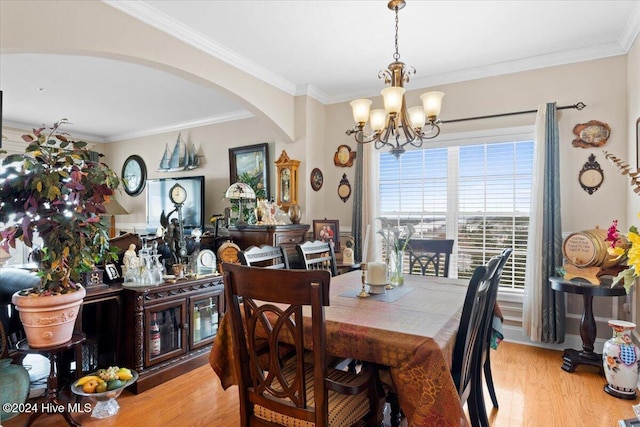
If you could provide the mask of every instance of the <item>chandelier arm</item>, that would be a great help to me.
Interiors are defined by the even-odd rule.
[[[395,125],[394,121],[389,117],[386,128],[385,127],[384,132],[379,133],[375,146],[377,150],[386,146],[393,147],[393,144],[389,143],[389,140]]]
[[[355,139],[357,143],[367,144],[372,142],[376,140],[377,138],[377,134],[366,135],[364,131],[362,130],[355,134]]]
[[[424,131],[420,133],[420,138],[423,139],[433,139],[437,137],[440,133],[441,130],[439,125],[435,122],[430,124],[431,128],[430,128],[429,132],[424,132]]]
[[[405,103],[403,102],[400,119],[401,121],[401,125],[403,133],[405,137],[406,141],[405,143],[401,144],[403,146],[414,141],[418,136],[418,132],[414,131],[412,125],[408,122],[407,117],[408,119],[408,114]]]

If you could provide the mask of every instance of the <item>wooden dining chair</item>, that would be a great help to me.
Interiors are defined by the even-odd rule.
[[[262,245],[258,246],[252,246],[238,253],[238,257],[242,265],[267,268],[272,269],[289,269],[289,264],[286,251],[283,247],[279,246],[275,247],[268,245]]]
[[[329,242],[315,241],[308,241],[301,244],[296,245],[296,249],[304,265],[306,270],[325,270],[330,272],[332,276],[337,276],[337,268],[335,255],[333,247]]]
[[[324,307],[329,305],[329,288],[331,277],[328,271],[279,270],[224,264],[224,290],[233,346],[234,366],[238,383],[241,426],[297,426],[302,425],[331,426],[378,425],[382,420],[381,393],[374,366],[365,365],[359,374],[329,368],[325,354],[326,338]],[[283,342],[295,349],[283,354],[280,349]],[[303,307],[309,307],[308,317],[303,316]],[[306,343],[314,349],[309,352],[304,349]],[[263,353],[265,342],[268,347],[268,354]]]
[[[407,245],[407,249],[409,253],[409,273],[413,274],[432,275],[445,277],[449,277],[449,270],[450,258],[453,251],[454,240],[446,239],[410,239]]]
[[[482,344],[481,357],[479,364],[482,368],[489,393],[494,407],[498,409],[498,403],[493,382],[491,369],[490,356],[491,347],[490,345],[494,313],[500,281],[503,269],[509,258],[513,250],[512,248],[506,248],[501,253],[493,279],[487,304],[481,330],[483,335],[481,341]],[[474,389],[477,393],[476,399],[478,406],[481,422],[487,421],[488,418],[484,401],[484,396],[480,369],[478,369],[476,381],[477,385]],[[482,426],[489,427],[487,423]]]
[[[481,368],[480,364],[483,338],[482,327],[483,320],[489,307],[489,300],[492,290],[492,286],[498,286],[494,279],[501,258],[497,256],[490,259],[486,266],[479,266],[475,269],[468,286],[453,352],[452,367],[451,371],[461,402],[467,404],[472,426],[477,427],[487,425],[481,419],[481,415],[477,399],[479,394],[475,388],[482,384],[477,382]]]
[[[481,427],[481,414],[479,405],[477,401],[478,394],[475,389],[480,383],[476,381],[477,373],[481,369],[479,352],[483,349],[481,341],[484,337],[482,333],[482,322],[488,309],[488,300],[492,290],[493,279],[496,273],[501,256],[495,256],[486,265],[476,267],[468,285],[459,326],[454,347],[451,373],[462,404],[467,403],[473,427]],[[399,426],[401,415],[401,410],[395,391],[389,390],[385,399],[390,403],[390,416],[391,426]]]

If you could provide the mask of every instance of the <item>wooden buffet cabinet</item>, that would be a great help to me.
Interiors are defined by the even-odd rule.
[[[211,347],[217,332],[218,323],[224,311],[223,283],[221,275],[194,279],[180,280],[175,283],[166,282],[157,286],[145,287],[123,287],[123,311],[122,350],[121,365],[134,368],[138,373],[140,378],[129,388],[137,394],[175,377],[207,363]]]
[[[291,224],[287,225],[263,225],[229,226],[229,237],[243,250],[251,246],[258,246],[264,244],[274,246],[281,246],[285,248],[288,255],[296,255],[296,245],[305,241],[305,237],[307,232],[310,227],[308,224]]]

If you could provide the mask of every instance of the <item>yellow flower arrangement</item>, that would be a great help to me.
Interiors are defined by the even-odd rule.
[[[621,281],[628,294],[635,282],[636,278],[640,277],[640,235],[636,226],[632,226],[626,236],[630,243],[630,247],[626,249],[616,245],[620,238],[620,234],[617,228],[617,220],[614,220],[608,231],[606,241],[610,242],[610,246],[607,251],[612,255],[621,257],[626,256],[628,268],[620,272],[614,279],[612,285],[613,287]],[[637,216],[640,218],[640,214]]]

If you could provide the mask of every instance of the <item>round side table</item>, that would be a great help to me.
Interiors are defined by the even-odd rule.
[[[626,295],[625,288],[611,288],[608,284],[596,285],[587,282],[579,281],[569,281],[559,277],[551,277],[549,280],[554,291],[578,294],[583,296],[583,312],[580,324],[580,334],[582,341],[582,350],[568,349],[564,349],[562,369],[568,372],[574,372],[577,366],[581,364],[595,366],[600,368],[603,373],[602,355],[593,351],[597,332],[595,319],[593,313],[593,296],[612,297],[617,297]]]
[[[50,372],[47,381],[47,389],[46,400],[38,405],[39,410],[32,412],[25,427],[29,427],[42,413],[61,414],[70,426],[81,427],[81,425],[72,418],[67,405],[62,403],[58,399],[58,373],[60,369],[58,365],[58,359],[63,352],[71,349],[75,349],[76,367],[76,374],[78,377],[82,375],[82,348],[81,344],[85,341],[85,335],[82,333],[74,333],[71,339],[65,343],[55,346],[39,348],[31,348],[26,340],[22,340],[17,343],[17,350],[22,353],[35,353],[44,355],[50,360]]]

